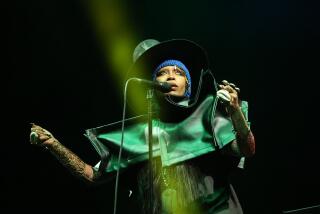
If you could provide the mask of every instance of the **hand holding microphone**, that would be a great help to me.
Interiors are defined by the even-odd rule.
[[[221,103],[225,105],[229,108],[235,108],[239,107],[239,100],[238,96],[240,92],[240,90],[236,85],[225,80],[223,80],[221,85],[219,85],[220,89],[221,90],[218,90],[216,95],[221,102]]]
[[[31,131],[30,136],[30,143],[34,145],[45,146],[52,144],[55,139],[51,133],[45,129],[44,129],[41,127],[32,123]]]

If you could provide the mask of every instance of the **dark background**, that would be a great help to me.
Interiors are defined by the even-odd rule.
[[[166,1],[157,2],[145,1],[123,1],[126,18],[130,24],[129,28],[134,30],[132,50],[138,42],[149,37],[164,40],[175,38],[185,38],[195,41],[208,51],[211,67],[218,81],[226,79],[237,84],[241,89],[241,96],[249,102],[249,116],[256,138],[257,148],[256,155],[248,160],[244,171],[236,173],[233,179],[241,203],[246,214],[279,213],[283,210],[291,210],[320,204],[319,147],[319,132],[318,81],[315,77],[319,69],[319,7],[310,1],[287,0],[237,1]],[[8,26],[3,30],[5,55],[1,74],[4,88],[2,107],[4,128],[1,152],[1,177],[2,213],[28,212],[35,213],[53,213],[60,212],[83,213],[112,213],[114,184],[107,184],[97,187],[90,187],[75,178],[47,152],[29,144],[30,122],[34,122],[48,129],[65,145],[90,164],[94,164],[100,159],[83,134],[85,129],[116,121],[121,118],[122,102],[118,87],[112,79],[108,60],[100,44],[85,3],[80,1],[49,0],[45,1],[33,1],[12,1],[5,10]],[[123,178],[123,183],[130,185],[130,181]],[[119,201],[119,207],[127,207]]]

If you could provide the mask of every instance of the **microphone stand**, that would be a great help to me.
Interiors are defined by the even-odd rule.
[[[152,107],[153,89],[148,89],[146,98],[148,103],[148,144],[149,151],[148,149],[149,161],[149,188],[150,193],[149,198],[150,196],[149,203],[149,213],[152,214],[153,212],[153,145],[152,120]]]

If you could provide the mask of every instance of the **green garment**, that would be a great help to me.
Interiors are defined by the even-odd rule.
[[[161,156],[161,162],[163,167],[168,166],[188,160],[220,149],[236,138],[231,119],[220,111],[213,111],[215,103],[215,97],[211,95],[204,99],[190,115],[181,121],[177,122],[164,122],[157,119],[153,119],[153,157]],[[144,161],[148,159],[148,136],[147,115],[142,115],[134,118],[127,119],[125,124],[123,149],[120,167],[125,168],[136,163]],[[118,154],[121,141],[121,121],[99,127],[86,130],[86,135],[98,153],[101,155],[107,150],[111,153],[111,158],[106,169],[107,173],[118,169]],[[246,118],[248,114],[248,105],[246,101],[241,101],[241,108]]]

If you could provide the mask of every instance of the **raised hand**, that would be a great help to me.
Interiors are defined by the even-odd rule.
[[[221,102],[226,106],[228,110],[234,110],[240,107],[239,102],[239,97],[240,90],[235,84],[231,83],[230,84],[227,80],[223,80],[222,82],[223,83],[219,85],[220,89],[217,93],[217,97],[220,98]]]
[[[50,132],[40,126],[33,123],[31,123],[32,127],[31,126],[30,139],[30,143],[34,145],[42,146],[46,146],[50,145],[56,140]]]

